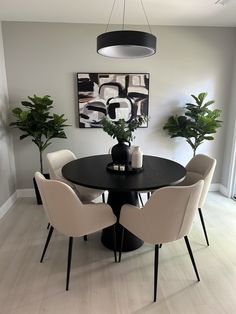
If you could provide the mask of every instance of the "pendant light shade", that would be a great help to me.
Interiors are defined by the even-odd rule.
[[[105,32],[101,34],[97,37],[97,53],[104,56],[108,57],[119,58],[127,58],[129,59],[134,58],[138,58],[147,57],[152,55],[156,53],[156,37],[152,33],[145,9],[143,4],[143,0],[139,0],[144,13],[150,32],[145,32],[133,30],[125,30],[125,18],[126,4],[126,0],[123,0],[123,17],[122,30],[114,31],[108,31],[112,14],[115,6],[116,0],[114,0],[109,18]]]
[[[134,58],[147,57],[155,54],[156,50],[156,38],[153,34],[145,32],[129,30],[122,30],[118,31],[107,32],[102,34],[97,37],[97,52],[104,56],[116,58]]]

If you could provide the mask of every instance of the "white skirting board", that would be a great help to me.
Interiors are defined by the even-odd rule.
[[[213,192],[220,191],[220,189],[221,185],[216,183],[214,183],[210,185],[209,191]]]
[[[34,189],[19,189],[1,206],[0,207],[0,219],[2,218],[13,205],[17,199],[18,198],[31,197],[35,197],[35,193]],[[209,191],[213,191],[214,192],[218,191],[222,194],[227,197],[230,197],[228,189],[224,186],[220,184],[214,183],[215,184],[211,184]]]
[[[32,197],[36,197],[35,194],[35,190],[33,189],[19,189],[15,192],[17,193],[17,198]]]
[[[0,208],[0,219],[4,216],[13,205],[17,199],[17,192],[15,192],[15,193],[11,195],[8,199]]]

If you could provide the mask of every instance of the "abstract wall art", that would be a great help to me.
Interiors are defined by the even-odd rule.
[[[79,128],[88,128],[101,127],[100,122],[103,117],[106,116],[113,121],[123,119],[128,123],[133,119],[140,115],[148,115],[149,93],[149,73],[113,73],[77,73],[78,96]],[[147,123],[146,121],[142,127],[147,127]]]

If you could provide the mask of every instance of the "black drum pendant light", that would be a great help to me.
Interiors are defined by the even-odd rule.
[[[123,19],[122,30],[107,32],[112,14],[116,0],[114,0],[108,23],[106,28],[106,32],[101,34],[97,38],[97,52],[101,55],[108,57],[119,58],[138,58],[147,57],[152,55],[156,53],[156,37],[151,33],[151,29],[147,17],[142,1],[140,0],[146,19],[147,23],[149,27],[150,33],[140,31],[132,30],[124,30],[125,8],[125,0],[124,0]]]

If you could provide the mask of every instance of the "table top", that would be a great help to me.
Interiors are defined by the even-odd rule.
[[[108,163],[112,162],[111,155],[107,154],[108,155],[99,155],[86,157],[71,161],[62,168],[62,173],[65,178],[73,183],[87,187],[104,190],[125,192],[132,191],[154,190],[161,187],[175,184],[183,180],[186,174],[186,169],[181,165],[176,162],[167,159],[154,156],[143,155],[143,171],[138,173],[116,173],[108,171],[106,167]]]

